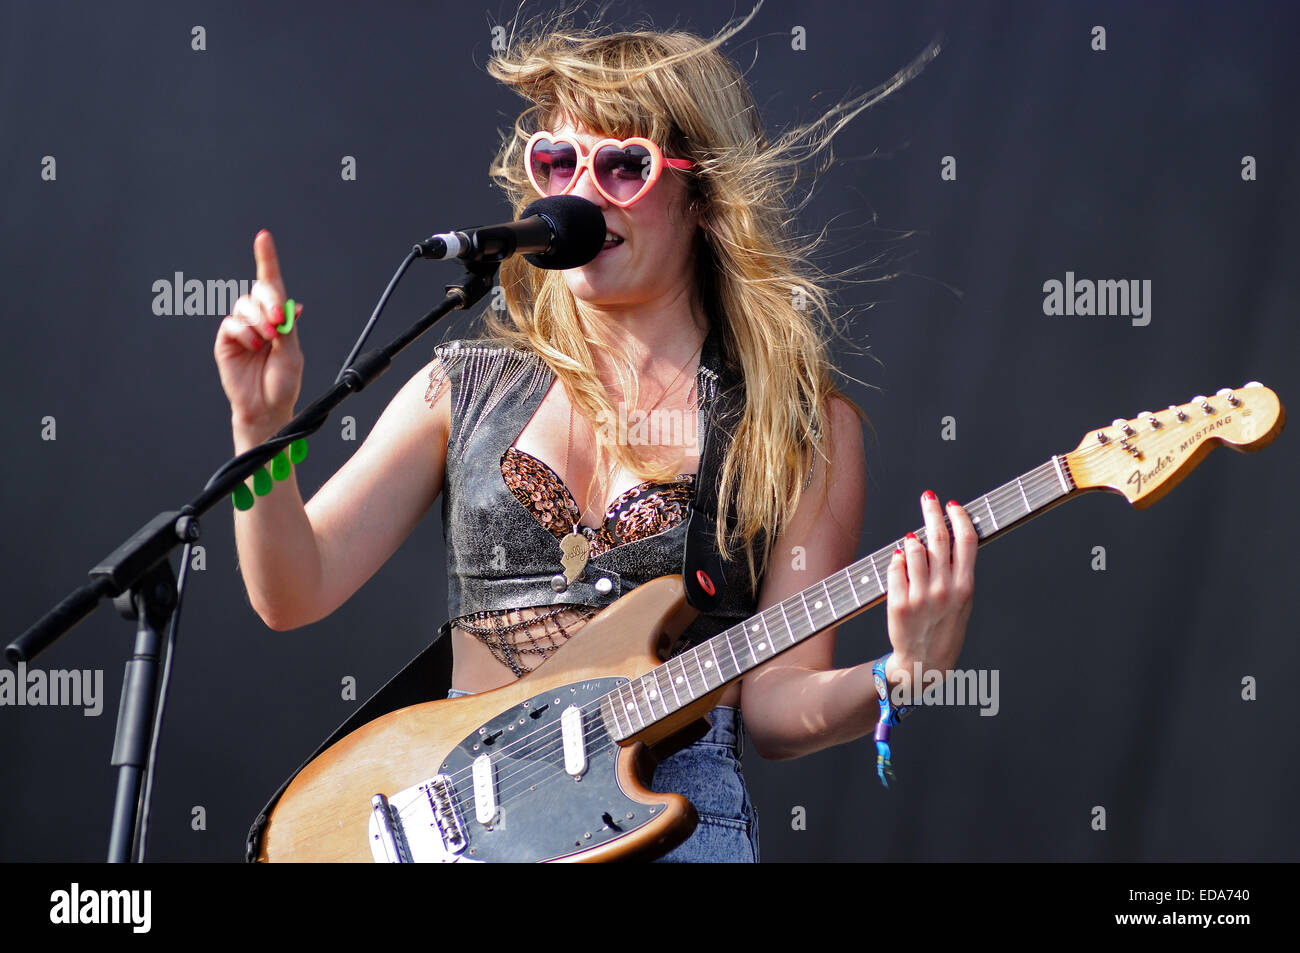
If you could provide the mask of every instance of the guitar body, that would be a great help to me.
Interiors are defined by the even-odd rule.
[[[687,605],[681,578],[668,575],[639,587],[597,615],[534,672],[501,688],[474,695],[413,705],[376,719],[340,740],[307,765],[286,789],[269,817],[258,860],[276,862],[398,860],[379,851],[374,794],[384,794],[406,822],[399,854],[408,848],[417,859],[439,861],[599,861],[652,858],[666,852],[690,836],[698,820],[693,806],[681,795],[653,793],[647,787],[657,761],[708,727],[700,721],[722,696],[720,688],[623,743],[614,744],[601,726],[599,709],[587,713],[583,733],[588,741],[586,770],[577,778],[566,772],[559,745],[561,711],[574,704],[581,706],[654,669],[697,613]],[[438,775],[454,778],[462,844],[458,852],[449,852],[434,822],[430,793],[418,787]],[[476,819],[472,763],[484,752],[494,756],[497,815],[487,824]],[[498,757],[508,744],[509,757]]]

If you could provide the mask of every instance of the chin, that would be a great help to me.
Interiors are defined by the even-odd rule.
[[[565,272],[565,283],[576,299],[593,306],[608,305],[626,303],[629,298],[631,289],[615,274],[604,273],[604,269],[591,264]]]

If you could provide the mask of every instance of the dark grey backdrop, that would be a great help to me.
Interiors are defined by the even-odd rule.
[[[846,129],[804,228],[835,220],[853,249],[831,265],[885,252],[896,278],[844,292],[860,354],[841,354],[875,427],[863,553],[919,524],[918,493],[969,499],[1075,444],[1087,429],[1255,378],[1296,399],[1297,228],[1295,7],[1281,4],[769,3],[729,50],[743,64],[770,129],[813,116],[821,103],[881,82],[942,30],[946,49],[918,80]],[[230,453],[228,411],[210,350],[221,315],[155,316],[155,280],[251,278],[253,233],[273,229],[291,294],[304,302],[305,396],[324,389],[410,241],[437,229],[506,217],[484,170],[518,103],[484,73],[494,12],[471,4],[10,4],[0,12],[0,154],[7,345],[3,493],[6,618],[12,636],[83,579],[87,569],[151,514],[186,500]],[[1163,503],[1138,514],[1115,496],[1085,496],[980,553],[974,616],[961,666],[999,670],[1001,712],[990,718],[972,708],[925,710],[896,734],[902,785],[886,793],[876,784],[869,739],[784,764],[747,757],[766,859],[1295,859],[1298,851],[1295,572],[1295,434],[1255,458],[1217,451]],[[340,699],[340,679],[353,676],[363,697],[427,642],[445,616],[443,552],[436,507],[398,554],[334,616],[297,632],[271,633],[250,610],[235,564],[231,517],[223,505],[205,520],[206,570],[192,574],[153,816],[153,859],[238,860],[248,820],[286,773],[354,704]],[[104,714],[52,708],[0,708],[0,859],[101,859],[114,777],[107,764],[129,627],[104,607],[36,663],[46,669],[104,669]],[[387,377],[343,408],[357,420],[357,442],[343,440],[337,419],[315,438],[299,479],[308,497],[349,457],[401,382],[424,363],[436,339],[465,331],[464,315],[407,353]],[[1150,279],[1153,320],[1044,316],[1042,283],[1071,271],[1082,277]],[[410,273],[380,326],[385,337],[436,300],[449,269],[430,264]],[[856,664],[886,648],[885,614],[879,609],[842,628],[838,662]],[[653,23],[713,32],[733,10],[729,3],[654,3]],[[957,158],[957,181],[940,181],[942,156]],[[1244,155],[1257,157],[1258,181],[1241,180]],[[341,157],[356,157],[357,181],[340,179]],[[956,417],[957,440],[940,439],[940,418]],[[1243,677],[1258,679],[1258,701],[1241,700]],[[1093,26],[1106,27],[1107,51],[1091,50]],[[1108,570],[1092,571],[1093,547],[1106,547]],[[206,28],[206,52],[190,48],[194,25]],[[793,27],[806,28],[807,50],[791,49]],[[41,179],[43,156],[56,158],[57,179]],[[1106,808],[1107,830],[1092,830],[1093,807]],[[57,440],[41,439],[44,417],[55,418]],[[649,6],[620,8],[626,23]]]

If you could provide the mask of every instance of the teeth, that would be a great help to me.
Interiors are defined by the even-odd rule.
[[[607,242],[614,241],[621,242],[622,238],[613,234],[614,233],[607,232],[604,240]]]

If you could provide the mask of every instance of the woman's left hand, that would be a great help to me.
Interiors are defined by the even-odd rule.
[[[887,622],[894,653],[886,665],[886,680],[892,686],[910,683],[918,661],[923,673],[950,671],[960,654],[972,608],[975,560],[979,539],[966,511],[953,500],[945,507],[952,526],[952,539],[943,518],[944,511],[933,492],[927,490],[920,500],[928,538],[924,546],[914,534],[907,534],[902,555],[895,553],[888,570]]]

